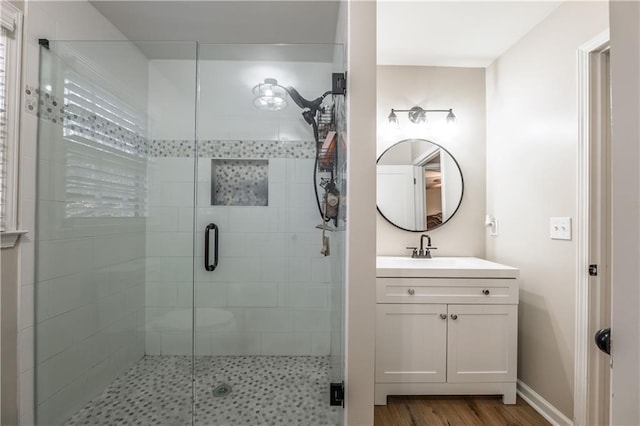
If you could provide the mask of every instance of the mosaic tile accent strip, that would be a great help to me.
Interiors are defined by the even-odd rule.
[[[260,425],[337,426],[341,424],[342,408],[329,406],[329,357],[273,356],[240,356],[218,357],[206,356],[195,358],[195,425],[221,425],[237,426]],[[147,356],[107,387],[103,393],[91,401],[67,421],[64,425],[184,425],[191,424],[192,411],[191,398],[191,356]],[[233,389],[229,394],[219,397],[214,396],[213,390],[223,384],[228,384]]]
[[[220,158],[246,158],[250,159],[269,158],[294,158],[307,159],[315,157],[315,145],[313,141],[229,141],[206,140],[198,142],[199,157]]]
[[[145,140],[143,149],[142,150],[148,158],[161,157],[169,158],[172,157],[186,157],[190,158],[194,157],[196,147],[195,146],[194,140],[166,140],[156,139],[154,140]]]
[[[251,159],[288,158],[309,159],[315,158],[315,145],[313,141],[276,141],[200,140],[197,147],[199,158]],[[193,157],[195,150],[194,140],[152,140],[147,142],[144,151],[149,157]]]
[[[196,150],[194,140],[172,140],[156,139],[150,140],[143,136],[144,131],[135,132],[81,108],[64,104],[64,99],[52,95],[35,87],[25,86],[25,111],[65,128],[65,136],[75,136],[93,140],[126,152],[149,158],[156,157],[193,157]],[[316,150],[314,141],[282,141],[266,140],[262,141],[246,140],[199,140],[197,148],[199,158],[251,159],[287,158],[308,159],[315,158]]]
[[[27,86],[25,90],[25,105],[26,111],[60,126],[64,127],[64,135],[69,138],[80,137],[115,149],[119,151],[140,156],[145,154],[141,151],[147,140],[141,134],[144,130],[137,132],[127,128],[76,105],[64,103],[64,99],[59,98],[37,88]]]
[[[211,166],[211,205],[222,206],[268,206],[268,184],[269,164],[268,160],[241,160],[213,159]]]
[[[28,112],[55,123],[62,125],[64,113],[64,104],[62,100],[48,93],[43,91],[41,97],[41,92],[39,88],[28,86],[25,87],[25,110]]]

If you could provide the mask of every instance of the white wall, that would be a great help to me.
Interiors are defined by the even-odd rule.
[[[348,168],[347,177],[348,194],[346,244],[346,346],[345,350],[346,360],[345,382],[346,392],[346,424],[353,426],[371,426],[373,422],[374,359],[375,347],[375,247],[376,241],[375,218],[375,162],[376,153],[374,141],[376,137],[375,121],[376,101],[376,3],[349,0],[347,4],[347,66],[348,76],[347,113],[349,125],[347,131]]]
[[[612,213],[612,247],[612,279],[611,286],[612,292],[611,327],[613,336],[611,352],[613,363],[611,382],[612,399],[610,409],[612,425],[625,424],[640,424],[640,344],[639,292],[640,270],[640,229],[639,224],[640,171],[638,165],[640,154],[638,142],[640,138],[640,42],[640,6],[639,2],[611,1],[610,6],[611,45],[612,127],[611,157],[612,165]]]
[[[59,422],[90,398],[134,359],[140,356],[142,347],[137,323],[143,295],[140,291],[144,273],[138,261],[144,254],[144,245],[140,245],[136,232],[144,231],[144,225],[135,224],[118,234],[120,228],[112,222],[91,219],[79,229],[65,221],[55,194],[60,195],[58,183],[65,178],[61,172],[48,168],[45,154],[39,176],[43,184],[50,185],[47,205],[41,205],[41,216],[48,222],[40,224],[38,231],[45,233],[39,252],[40,259],[45,259],[38,272],[38,306],[39,334],[38,358],[34,356],[34,317],[35,281],[34,272],[36,181],[36,147],[38,118],[26,108],[25,87],[36,88],[39,84],[39,56],[38,37],[53,40],[124,40],[123,36],[87,2],[30,1],[26,3],[22,87],[24,111],[21,120],[21,145],[20,228],[30,232],[20,240],[20,316],[19,320],[20,424],[32,424],[34,399],[34,359],[39,363],[38,398],[41,422]],[[127,98],[137,94],[144,99],[146,88],[146,60],[134,49],[128,46],[119,49],[117,62],[106,51],[89,61],[105,71],[101,79],[108,85],[123,87],[116,77],[126,75],[131,83]],[[50,143],[60,143],[61,127],[43,119],[42,133]],[[114,64],[121,64],[123,68],[114,68]],[[91,238],[99,232],[100,238]],[[97,225],[92,230],[88,225]]]
[[[577,122],[576,67],[577,48],[606,29],[608,13],[606,2],[566,2],[555,11],[487,69],[487,212],[495,216],[500,224],[498,237],[487,237],[486,251],[488,259],[520,268],[519,351],[519,378],[569,418],[573,417],[575,280],[575,262],[576,250],[574,241],[550,240],[549,235],[549,217],[554,216],[575,216],[576,206]]]
[[[378,95],[377,110],[378,137],[377,142],[378,155],[395,142],[410,137],[419,137],[431,140],[441,145],[455,157],[461,168],[464,181],[464,193],[461,206],[455,216],[442,227],[429,232],[437,251],[436,256],[484,256],[484,239],[486,230],[483,224],[485,209],[485,72],[482,68],[421,67],[404,66],[378,66],[377,91]],[[428,115],[431,130],[421,133],[409,120],[406,113],[397,113],[402,126],[399,133],[387,133],[385,126],[391,108],[408,109],[416,105],[426,109],[444,109],[453,108],[457,121],[451,133],[444,125],[446,114],[436,114]],[[409,254],[405,247],[416,245],[420,234],[401,230],[390,224],[378,214],[377,219],[377,255],[404,255]]]

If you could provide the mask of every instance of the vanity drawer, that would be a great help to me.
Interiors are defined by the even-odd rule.
[[[488,304],[518,304],[518,286],[517,279],[479,279],[457,278],[376,278],[377,290],[377,303],[425,303]]]

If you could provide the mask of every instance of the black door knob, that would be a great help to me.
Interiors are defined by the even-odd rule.
[[[595,341],[598,348],[605,353],[610,355],[610,335],[611,329],[609,328],[599,329],[595,334]]]

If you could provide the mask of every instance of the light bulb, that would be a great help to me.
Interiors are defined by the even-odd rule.
[[[391,124],[398,126],[399,124],[397,116],[392,108],[391,112],[388,117],[388,123]]]
[[[456,116],[453,114],[452,109],[449,109],[449,112],[446,117],[446,120],[448,124],[454,124],[456,120]]]

